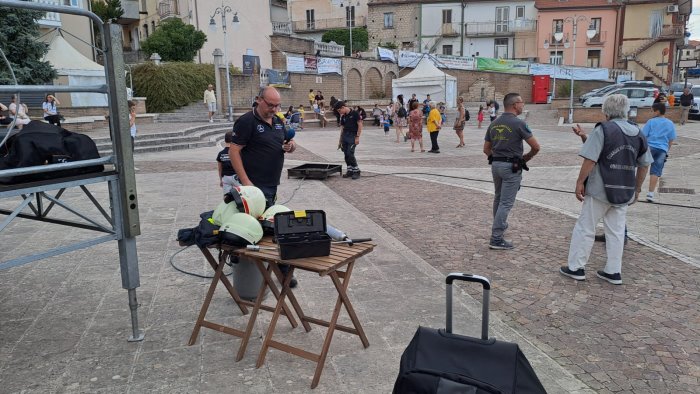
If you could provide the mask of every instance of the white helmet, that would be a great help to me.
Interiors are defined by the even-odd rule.
[[[257,219],[264,212],[266,205],[266,200],[262,191],[258,188],[254,186],[237,186],[232,188],[230,192],[224,195],[224,202],[229,203],[234,202],[239,212],[245,212]]]
[[[274,205],[269,208],[265,210],[260,219],[260,220],[264,233],[270,235],[274,234],[274,217],[276,213],[292,211],[285,206],[281,205]]]
[[[227,203],[222,201],[215,209],[212,215],[212,219],[215,225],[221,226],[224,223],[233,215],[240,212],[239,211],[236,204],[232,203],[227,204]]]
[[[244,246],[252,244],[255,244],[261,240],[263,236],[263,231],[261,226],[257,219],[245,213],[236,213],[226,220],[220,228],[220,232],[222,239],[222,243],[234,246]]]

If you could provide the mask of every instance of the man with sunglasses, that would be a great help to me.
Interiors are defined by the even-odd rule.
[[[279,92],[273,87],[264,87],[257,98],[257,107],[238,118],[234,124],[229,149],[229,156],[239,182],[243,185],[250,185],[258,187],[266,197],[266,207],[274,206],[284,161],[284,154],[293,152],[296,147],[294,140],[287,140],[284,124],[276,114],[281,108],[281,98]],[[296,287],[297,280],[292,278],[291,287]],[[286,274],[288,267],[280,265],[281,270]]]

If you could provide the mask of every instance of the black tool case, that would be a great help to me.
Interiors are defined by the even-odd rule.
[[[308,163],[288,169],[288,178],[292,177],[299,178],[324,180],[334,173],[342,174],[342,165],[315,163]]]
[[[280,258],[284,260],[308,257],[330,256],[331,239],[326,232],[326,221],[325,212],[321,210],[305,210],[303,211],[294,211],[277,213],[274,218],[274,232],[276,241],[279,247]]]

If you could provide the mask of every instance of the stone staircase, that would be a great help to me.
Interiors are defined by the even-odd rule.
[[[208,113],[204,105],[200,102],[196,102],[180,108],[174,112],[162,113],[158,114],[157,122],[162,123],[180,123],[185,122],[189,123],[196,122],[207,122],[208,118]],[[214,123],[227,122],[225,108],[223,113],[216,113],[214,116]],[[234,119],[235,119],[247,112],[240,108],[234,108]]]
[[[141,153],[161,151],[167,151],[187,149],[215,146],[218,142],[224,138],[224,134],[232,129],[232,123],[216,123],[212,124],[206,123],[204,125],[192,127],[177,131],[169,131],[137,135],[135,142],[134,153]],[[93,138],[101,156],[111,154],[112,150],[111,139],[108,137]]]

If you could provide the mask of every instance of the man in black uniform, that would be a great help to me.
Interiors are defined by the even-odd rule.
[[[358,166],[357,161],[354,155],[355,149],[359,142],[360,136],[362,132],[362,119],[359,113],[347,106],[344,101],[339,101],[335,107],[336,111],[342,116],[340,122],[342,127],[340,137],[339,146],[345,154],[345,160],[347,167],[347,172],[343,177],[347,178],[358,179],[360,176],[360,170]]]
[[[275,114],[281,107],[281,98],[279,92],[273,87],[266,87],[259,94],[256,107],[242,116],[234,123],[231,142],[229,146],[229,156],[239,182],[245,186],[257,186],[263,193],[267,201],[266,207],[274,205],[282,171],[284,159],[284,154],[293,152],[296,147],[294,140],[286,140],[286,134],[284,124]],[[297,280],[292,278],[291,287],[296,287]],[[280,266],[281,270],[286,274],[288,267]]]
[[[234,178],[235,173],[229,157],[229,145],[232,141],[232,130],[225,133],[224,143],[225,141],[225,147],[218,153],[216,158],[220,183],[220,185],[223,189],[223,194],[226,195],[237,182]]]

